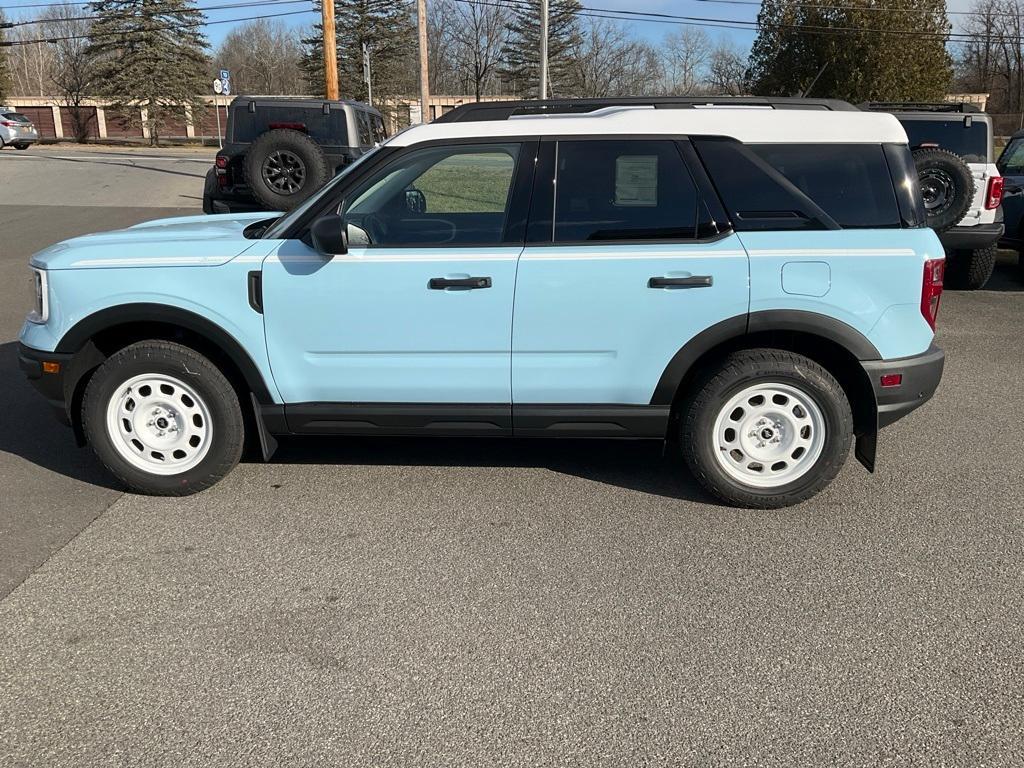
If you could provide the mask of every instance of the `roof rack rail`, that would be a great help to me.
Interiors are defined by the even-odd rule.
[[[459,106],[437,118],[434,122],[466,122],[506,120],[515,116],[529,116],[559,114],[583,114],[610,107],[640,106],[661,109],[688,109],[710,107],[756,106],[781,110],[794,109],[803,109],[837,111],[858,111],[856,107],[842,100],[789,97],[711,96],[686,96],[682,97],[622,97],[577,99],[517,100],[467,103]]]
[[[943,113],[979,113],[983,111],[976,105],[968,102],[865,102],[857,106],[862,110],[867,111],[894,112],[899,111],[936,112]]]

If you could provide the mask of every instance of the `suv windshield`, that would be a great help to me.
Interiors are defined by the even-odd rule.
[[[374,156],[382,149],[378,146],[369,150],[341,171],[318,192],[314,193],[311,197],[287,214],[280,217],[263,235],[263,239],[277,239],[289,228],[292,222],[296,221],[323,199],[325,195],[329,195],[356,167],[366,162],[367,159]]]
[[[932,144],[953,152],[969,163],[989,163],[989,127],[986,121],[972,115],[971,125],[967,126],[965,118],[933,119],[900,118],[908,136],[909,145],[914,149],[922,145]]]

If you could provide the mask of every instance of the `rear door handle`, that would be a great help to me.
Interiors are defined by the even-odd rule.
[[[429,280],[429,289],[441,290],[449,288],[480,289],[492,287],[492,279],[489,277],[446,278],[433,278]]]
[[[679,277],[651,277],[648,282],[648,288],[682,288],[711,287],[713,284],[713,277],[709,275],[697,275],[699,276]]]

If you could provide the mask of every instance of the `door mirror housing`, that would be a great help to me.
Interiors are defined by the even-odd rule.
[[[348,250],[348,242],[345,222],[342,216],[335,214],[319,217],[311,226],[310,233],[314,249],[322,255],[328,258],[346,254]]]

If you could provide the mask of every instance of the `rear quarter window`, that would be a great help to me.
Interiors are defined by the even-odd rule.
[[[3,113],[2,116],[5,119],[13,122],[26,123],[31,123],[30,119],[25,115],[21,113],[12,112],[8,113]]]
[[[887,162],[882,145],[777,145],[751,145],[752,150],[780,173],[844,228],[888,228],[901,226],[901,217]]]

